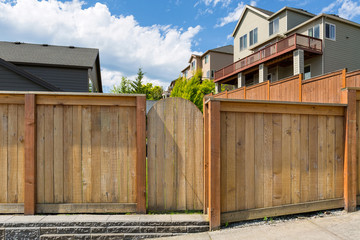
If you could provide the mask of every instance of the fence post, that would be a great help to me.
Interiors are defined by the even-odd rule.
[[[206,102],[204,97],[203,102],[203,108],[204,128],[204,176],[204,196],[203,213],[206,214],[208,213],[209,187],[209,177],[208,179],[209,173],[208,175],[209,167],[209,131],[208,133],[209,125],[208,105]]]
[[[303,75],[301,72],[299,75],[299,102],[302,102],[302,81]]]
[[[36,171],[37,167],[36,160],[36,98],[35,94],[25,94],[25,156],[25,172],[24,201],[24,214],[29,215],[35,214],[36,210]]]
[[[342,88],[346,88],[346,75],[347,69],[346,68],[342,70]]]
[[[356,210],[357,180],[357,171],[356,134],[356,90],[347,90],[347,95],[348,105],[346,110],[345,121],[345,143],[344,166],[344,199],[345,211],[352,212]]]
[[[220,101],[210,101],[209,104],[209,149],[209,170],[209,210],[210,230],[216,230],[220,228],[221,222],[221,212],[220,203],[221,199],[220,197],[221,193],[220,188],[221,187],[220,182]]]
[[[137,150],[136,169],[137,193],[137,213],[146,213],[146,100],[145,96],[137,96],[136,99],[136,141],[137,145],[136,150]]]

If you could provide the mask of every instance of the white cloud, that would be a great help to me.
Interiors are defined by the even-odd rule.
[[[233,22],[238,21],[245,6],[244,2],[241,2],[237,4],[239,5],[233,10],[235,11],[230,12],[227,16],[220,19],[220,23],[216,24],[215,27],[221,27],[225,26],[225,25]]]
[[[52,44],[61,45],[73,45],[81,47],[88,47],[99,48],[101,65],[104,69],[103,74],[104,85],[113,84],[119,72],[127,76],[135,75],[140,66],[146,73],[146,77],[162,84],[170,83],[173,79],[177,77],[186,64],[191,53],[191,47],[195,36],[200,30],[201,26],[190,27],[186,30],[177,27],[160,25],[142,26],[136,21],[134,16],[112,15],[106,5],[99,3],[87,8],[83,8],[83,2],[76,0],[63,3],[56,0],[41,1],[33,0],[19,0],[15,2],[11,0],[0,0],[0,29],[2,40]]]
[[[351,0],[345,0],[341,6],[338,10],[338,12],[339,16],[348,19],[352,19],[357,16],[360,15],[360,9],[359,2],[349,1]]]
[[[216,4],[221,4],[222,7],[228,7],[232,1],[233,0],[201,0],[199,1],[194,5],[197,6],[201,3],[203,3],[207,6],[210,6],[215,7],[218,5]]]
[[[338,15],[343,18],[350,19],[350,20],[360,15],[360,7],[359,2],[354,1],[350,0],[337,0],[322,9],[321,12],[328,13],[334,13]]]
[[[118,71],[114,71],[104,68],[102,70],[103,84],[107,86],[119,85],[119,84],[121,80],[122,76],[125,76],[122,72]],[[151,83],[154,85],[162,86],[166,90],[169,84],[170,83],[157,79],[153,79],[149,78],[145,75],[143,79],[143,83],[145,84],[147,83]],[[130,80],[135,80],[137,76],[136,74],[134,75],[126,75],[126,77]],[[178,77],[181,74],[179,73],[178,75],[173,77],[173,79],[171,79],[171,81]]]

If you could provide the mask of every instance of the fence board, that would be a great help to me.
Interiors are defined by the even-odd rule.
[[[263,100],[268,100],[268,86],[267,82],[265,82],[246,88],[246,99]]]
[[[8,168],[7,153],[8,155],[7,146],[7,138],[8,134],[7,133],[8,130],[7,105],[1,104],[0,107],[0,167],[1,165],[0,172],[0,203],[4,203],[8,202],[8,188],[7,184],[8,180]]]
[[[169,98],[160,101],[154,105],[148,114],[148,131],[147,135],[148,143],[148,164],[149,168],[148,177],[148,202],[149,210],[155,210],[159,211],[168,210],[203,210],[203,193],[204,189],[203,170],[203,124],[202,115],[195,105],[186,100],[178,98]]]
[[[280,81],[274,82],[270,84],[270,99],[276,101],[292,101],[296,102],[299,101],[299,79],[298,75],[291,77]]]
[[[64,127],[63,106],[56,106],[54,109],[54,165],[54,169],[57,169],[54,172],[54,203],[62,203],[64,200],[64,158],[63,156],[64,152],[64,145],[63,147],[64,141],[63,142]]]

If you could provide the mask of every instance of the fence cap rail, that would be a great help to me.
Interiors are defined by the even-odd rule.
[[[330,103],[324,103],[304,102],[297,102],[279,101],[275,101],[259,100],[255,100],[235,99],[217,98],[211,97],[207,97],[209,98],[206,98],[205,104],[211,101],[227,102],[238,103],[252,103],[256,104],[257,103],[276,104],[295,105],[317,106],[329,106],[346,107],[347,105],[348,104]],[[355,88],[355,89],[360,90],[360,86],[359,88]]]
[[[340,89],[343,91],[348,90],[353,90],[360,91],[360,87],[348,87]]]
[[[80,96],[99,97],[136,97],[140,96],[142,97],[147,95],[143,94],[125,94],[105,93],[94,93],[74,92],[56,92],[36,91],[0,91],[0,95],[10,95],[8,94],[17,95],[21,95],[30,94],[43,95],[72,96]]]

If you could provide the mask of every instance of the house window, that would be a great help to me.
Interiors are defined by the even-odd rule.
[[[319,24],[317,25],[316,25],[313,27],[308,29],[308,36],[316,38],[320,38],[320,28]]]
[[[258,39],[258,28],[253,29],[251,32],[250,30],[249,36],[250,46],[257,43]]]
[[[195,69],[195,59],[192,63],[192,69]]]
[[[185,78],[187,78],[188,72],[188,70],[186,70],[184,74]]]
[[[270,72],[267,76],[267,80],[271,82],[272,80],[272,74]]]
[[[334,24],[332,24],[326,23],[325,26],[325,36],[327,39],[336,40],[336,28]]]
[[[215,71],[213,70],[211,70],[211,78],[214,78],[214,75]]]
[[[206,55],[204,61],[206,65],[209,61],[209,55]]]
[[[305,81],[306,79],[310,79],[311,77],[311,67],[312,66],[308,65],[304,67],[304,77]]]
[[[240,51],[241,51],[247,48],[247,34],[246,34],[241,37],[240,38]]]
[[[269,23],[269,36],[278,32],[279,32],[279,18],[277,18],[275,19]]]
[[[207,71],[206,73],[206,77],[209,78],[210,78],[210,71]]]

